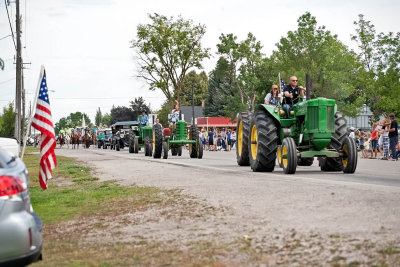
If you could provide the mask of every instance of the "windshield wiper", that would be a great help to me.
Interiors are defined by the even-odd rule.
[[[8,165],[14,161],[16,160],[17,156],[13,156],[9,162],[7,162],[7,166]]]

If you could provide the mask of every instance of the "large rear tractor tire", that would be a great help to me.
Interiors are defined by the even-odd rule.
[[[193,124],[190,128],[189,139],[191,140],[195,140],[197,143],[199,139],[199,137],[197,127],[194,125]],[[196,158],[198,157],[197,144],[189,144],[189,148],[190,158]]]
[[[177,156],[178,153],[177,148],[173,147],[172,149],[171,147],[171,155],[173,156]]]
[[[282,143],[282,160],[283,170],[285,174],[294,174],[296,170],[297,164],[297,154],[296,145],[294,141],[291,137],[285,137]]]
[[[343,141],[342,147],[342,151],[343,155],[341,158],[343,167],[343,172],[346,173],[354,173],[356,169],[357,165],[357,159],[358,157],[357,152],[357,148],[354,139],[350,138],[351,137],[346,137]]]
[[[168,157],[168,146],[167,142],[163,142],[162,144],[163,154],[162,152],[163,156],[163,159],[167,159]]]
[[[277,129],[272,118],[264,111],[260,110],[255,113],[251,121],[250,134],[250,141],[248,146],[249,156],[251,169],[255,172],[264,171],[272,172],[274,169],[276,161],[277,147],[277,139],[278,141]]]
[[[240,113],[239,113],[237,125],[237,141],[236,145],[237,145],[236,153],[237,161],[238,165],[243,166],[249,166],[250,164],[249,153],[249,141],[250,129],[250,125],[252,114],[250,111],[244,111]]]
[[[340,151],[344,140],[347,136],[346,124],[346,120],[340,112],[335,113],[335,131],[331,138],[331,143],[329,144],[329,148],[331,149],[335,149],[336,151]],[[343,166],[342,162],[340,158],[318,158],[321,171],[341,171],[343,170]]]
[[[162,151],[163,139],[161,125],[157,124],[155,124],[153,130],[153,157],[156,158],[161,158]]]
[[[134,153],[137,154],[139,150],[139,147],[138,138],[135,138],[134,141]]]
[[[119,140],[115,146],[116,151],[120,151],[120,147]]]

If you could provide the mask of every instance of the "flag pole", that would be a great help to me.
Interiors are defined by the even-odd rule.
[[[44,66],[42,64],[38,82],[38,86],[37,84],[36,92],[34,96],[34,101],[33,108],[30,114],[30,117],[28,123],[27,128],[28,130],[31,126],[33,118],[33,114],[35,114],[36,113],[32,111],[35,110],[36,110],[37,101],[42,78],[45,70]],[[21,155],[21,160],[23,160],[23,157],[25,152],[27,136],[29,132],[30,131],[26,131],[26,133],[23,139],[23,149]]]

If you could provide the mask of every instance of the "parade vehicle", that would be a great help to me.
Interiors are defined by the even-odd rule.
[[[112,134],[113,136],[111,128],[106,128],[108,129],[104,129],[104,138],[102,140],[102,145],[103,149],[107,149],[110,145],[111,147]]]
[[[110,128],[107,129],[101,129],[97,131],[97,142],[98,148],[104,147],[102,148],[106,149],[107,147],[106,142],[105,144],[106,139],[110,138],[112,134],[112,132]]]
[[[182,146],[189,144],[189,153],[191,158],[197,158],[201,159],[203,155],[203,148],[202,143],[199,137],[199,133],[196,125],[191,125],[188,131],[187,122],[183,120],[178,120],[175,124],[172,132],[168,127],[163,130],[160,124],[155,124],[153,127],[153,158],[161,158],[161,155],[164,159],[168,159],[168,151],[171,150],[171,154],[175,156],[182,156]]]
[[[132,127],[137,126],[139,125],[138,121],[123,121],[119,122],[114,123],[116,124],[111,125],[112,132],[113,134],[111,140],[111,146],[110,144],[111,149],[116,149],[114,150],[119,151],[125,147],[129,147],[131,136],[133,134],[132,129]]]
[[[244,111],[239,114],[237,125],[237,161],[240,166],[250,165],[253,171],[264,171],[273,172],[277,158],[280,167],[282,167],[285,174],[294,174],[298,166],[311,166],[315,156],[319,161],[321,171],[342,171],[346,173],[354,173],[357,165],[357,150],[354,140],[347,135],[346,122],[341,113],[337,111],[337,106],[334,100],[320,97],[315,99],[310,99],[310,93],[307,89],[306,101],[300,101],[294,105],[288,119],[280,106],[275,106],[262,104],[258,106],[255,112]],[[307,88],[309,88],[309,77],[307,76]]]
[[[139,153],[137,152],[143,148],[144,148],[145,156],[152,156],[153,131],[153,127],[151,126],[152,124],[153,126],[155,117],[151,116],[152,120],[149,121],[147,125],[142,124],[142,116],[139,116],[138,119],[139,124],[131,127],[132,131],[131,130],[132,133],[130,137],[129,146],[129,152],[132,153]]]

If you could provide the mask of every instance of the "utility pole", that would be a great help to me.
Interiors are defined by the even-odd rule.
[[[22,89],[22,67],[21,44],[21,30],[20,11],[19,0],[16,0],[16,37],[17,45],[16,68],[16,99],[15,103],[16,107],[15,132],[15,137],[18,141],[20,143],[22,139],[22,134],[21,111]]]

